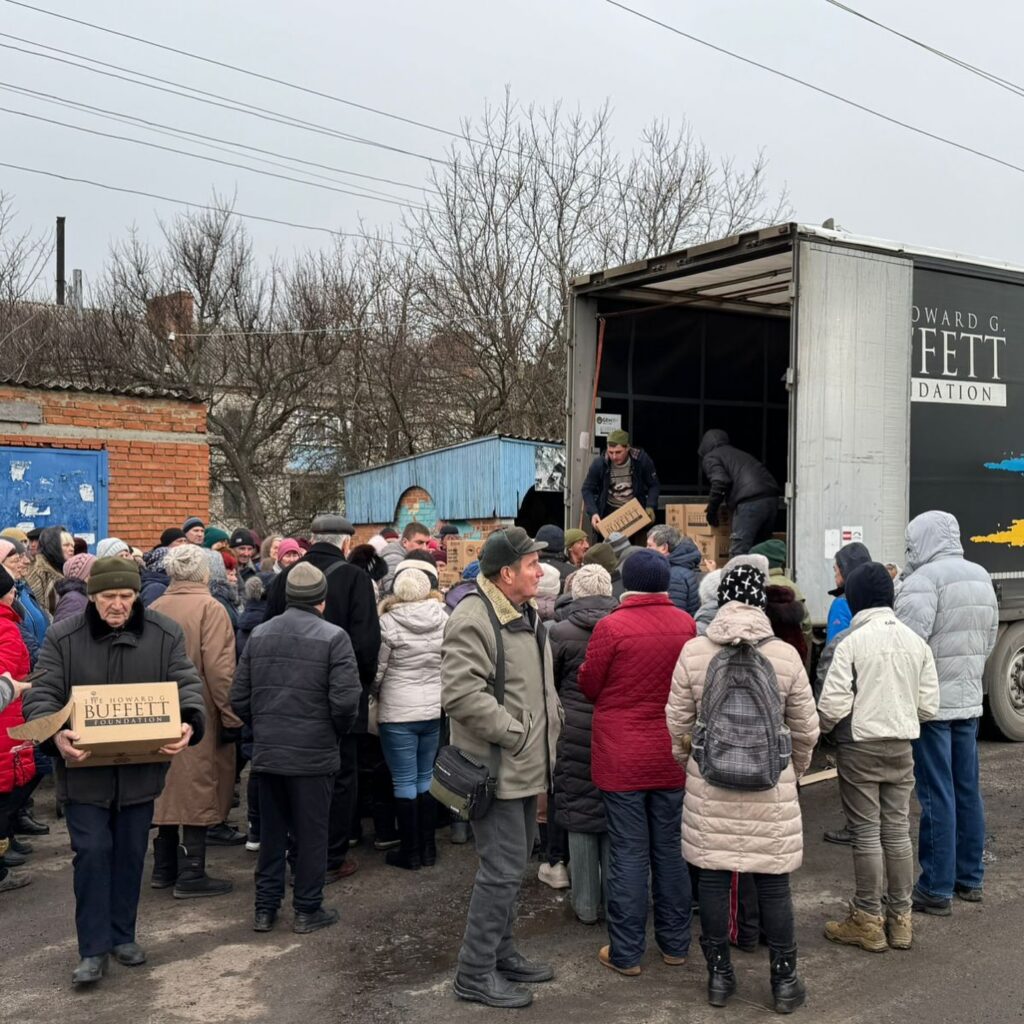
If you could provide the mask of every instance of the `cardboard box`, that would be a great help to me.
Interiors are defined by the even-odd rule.
[[[457,570],[459,574],[472,562],[478,560],[480,551],[484,543],[484,539],[464,539],[462,540],[449,540],[447,545],[448,567]]]
[[[700,552],[702,561],[715,561],[721,569],[729,559],[729,536],[718,534],[705,534],[690,537]]]
[[[448,567],[439,567],[439,587],[443,590],[447,590],[456,585],[460,582],[461,576],[461,570],[451,567],[450,562]]]
[[[629,537],[652,524],[644,507],[635,499],[631,499],[628,503],[598,522],[597,529],[606,540],[614,531]]]
[[[178,685],[174,682],[111,684],[91,686],[73,686],[68,704],[58,711],[9,730],[11,737],[42,742],[66,727],[79,734],[76,747],[91,752],[92,756],[82,762],[65,761],[68,768],[163,762],[171,760],[171,756],[159,753],[160,748],[181,738],[181,723]]]
[[[665,506],[666,524],[674,527],[686,536],[694,537],[699,534],[719,533],[724,531],[727,535],[729,531],[730,516],[729,509],[724,505],[719,508],[719,527],[713,528],[708,525],[706,518],[707,500],[698,504],[674,504]]]

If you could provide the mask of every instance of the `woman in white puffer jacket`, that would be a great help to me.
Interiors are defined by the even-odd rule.
[[[387,863],[409,869],[433,865],[436,859],[433,800],[429,793],[433,765],[438,748],[441,718],[441,646],[448,617],[439,594],[433,590],[430,575],[416,568],[405,568],[395,576],[393,593],[380,604],[381,647],[373,692],[377,698],[379,734],[384,755],[392,776],[401,847],[387,854]]]

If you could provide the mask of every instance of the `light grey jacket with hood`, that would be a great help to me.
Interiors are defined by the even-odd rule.
[[[935,659],[940,687],[940,703],[936,720],[955,720],[979,717],[982,713],[984,665],[995,645],[998,629],[998,607],[991,578],[983,567],[964,559],[958,522],[950,513],[929,510],[912,520],[906,529],[907,559],[903,584],[895,601],[896,616],[929,644]]]

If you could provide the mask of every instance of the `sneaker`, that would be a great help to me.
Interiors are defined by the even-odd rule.
[[[620,974],[629,977],[635,977],[640,975],[642,971],[640,965],[635,965],[628,967],[621,967],[613,963],[610,958],[610,945],[606,945],[599,950],[598,959],[603,965]]]
[[[306,934],[332,925],[338,922],[340,918],[339,910],[333,909],[327,909],[320,907],[315,911],[308,913],[296,913],[293,925],[293,931],[298,934]]]
[[[556,890],[570,888],[571,884],[567,868],[564,863],[551,864],[541,863],[538,872],[538,879],[543,883]]]
[[[846,826],[835,830],[826,830],[823,837],[826,842],[838,845],[843,845],[852,846],[853,842],[853,837],[852,832]]]
[[[983,887],[978,887],[956,886],[954,891],[956,895],[961,901],[978,903],[983,902]]]
[[[886,952],[889,947],[885,931],[885,919],[879,915],[871,915],[851,904],[848,915],[844,921],[831,921],[826,923],[824,933],[826,938],[834,942],[857,946],[869,952]]]
[[[378,851],[385,851],[394,849],[399,847],[401,843],[400,837],[396,836],[390,837],[380,836],[374,838],[373,845],[374,849]]]
[[[27,873],[9,871],[6,875],[0,882],[0,893],[11,891],[22,888],[30,884],[32,880],[32,876]]]
[[[246,852],[258,852],[260,849],[260,840],[251,838],[246,840],[245,845]]]
[[[912,945],[912,913],[897,914],[889,910],[886,915],[886,930],[888,943],[891,949],[908,950]]]
[[[952,900],[934,896],[926,893],[915,886],[912,893],[912,909],[917,912],[929,914],[935,916],[950,916],[952,912]]]

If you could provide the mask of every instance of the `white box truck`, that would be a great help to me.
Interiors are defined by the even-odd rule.
[[[966,557],[987,567],[1001,608],[1000,638],[986,673],[987,702],[994,721],[1006,737],[1024,741],[1024,267],[786,223],[578,277],[572,282],[567,409],[567,523],[581,524],[580,486],[605,434],[620,423],[654,459],[662,485],[660,505],[698,500],[709,492],[696,450],[705,429],[725,429],[734,444],[760,458],[784,486],[778,528],[787,534],[790,566],[817,622],[823,622],[833,581],[833,553],[844,541],[861,538],[877,560],[903,563],[908,518],[929,509],[945,509],[959,518]]]

